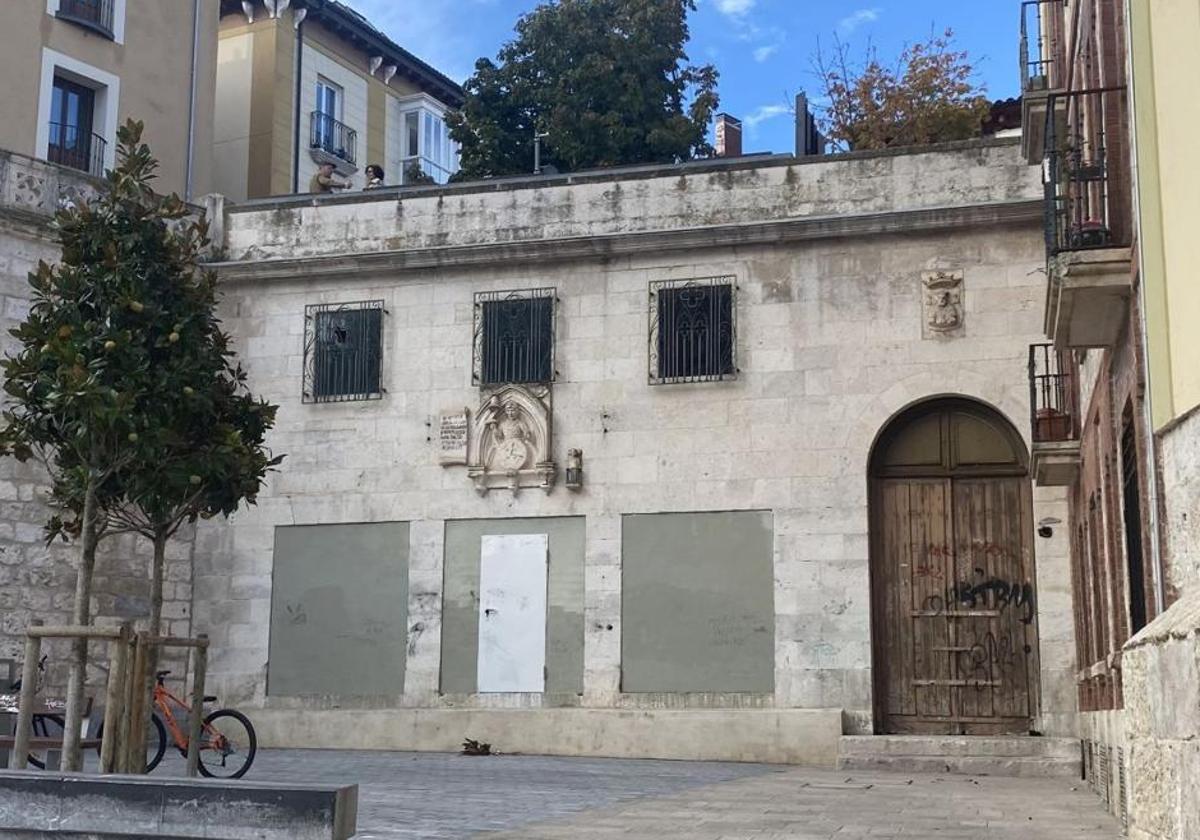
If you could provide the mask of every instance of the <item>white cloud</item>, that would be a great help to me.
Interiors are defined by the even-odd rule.
[[[763,122],[789,113],[790,109],[787,105],[779,104],[760,106],[742,120],[749,128],[753,129]]]
[[[851,33],[864,24],[875,22],[879,19],[881,9],[877,8],[864,8],[855,11],[851,14],[841,19],[838,24],[839,29],[843,32],[847,34]]]
[[[723,14],[736,17],[742,16],[748,13],[755,5],[758,0],[716,0],[716,5],[719,11]]]
[[[779,49],[779,45],[764,45],[753,50],[753,56],[755,61],[759,63],[763,63],[773,55]]]

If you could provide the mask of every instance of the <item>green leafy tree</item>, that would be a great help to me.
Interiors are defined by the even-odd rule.
[[[450,116],[451,136],[461,144],[461,177],[468,178],[526,173],[532,170],[534,132],[544,134],[543,159],[569,171],[608,165],[666,162],[710,155],[707,130],[717,104],[717,71],[710,65],[690,65],[685,49],[689,34],[686,16],[695,9],[694,0],[554,0],[519,18],[515,38],[500,50],[497,63],[481,57],[465,87],[467,95],[462,110]]]
[[[141,140],[142,124],[131,121],[118,130],[118,166],[109,172],[98,199],[59,211],[53,222],[63,252],[58,265],[43,263],[30,275],[31,303],[28,318],[12,331],[17,349],[1,363],[9,401],[0,431],[2,451],[23,460],[36,457],[48,470],[55,513],[47,524],[48,539],[76,539],[80,550],[71,623],[88,625],[97,547],[102,537],[128,530],[146,534],[156,543],[152,578],[157,580],[157,613],[161,615],[161,571],[166,541],[184,521],[233,511],[243,499],[252,501],[266,470],[279,461],[263,449],[263,437],[273,423],[275,408],[245,394],[245,374],[236,366],[214,313],[216,294],[214,276],[196,267],[199,251],[206,241],[206,223],[188,219],[189,208],[176,196],[159,196],[149,187],[158,164]],[[67,704],[80,707],[86,663],[86,644],[74,645]],[[65,757],[67,768],[80,766],[77,750]]]
[[[932,35],[925,41],[904,47],[893,67],[880,62],[876,49],[868,47],[864,61],[852,63],[847,45],[836,39],[832,57],[818,49],[813,64],[827,102],[822,127],[827,137],[844,149],[863,150],[927,144],[972,138],[980,134],[982,122],[990,106],[983,86],[975,82],[975,69],[966,52],[953,49],[953,32],[947,29],[941,36]]]

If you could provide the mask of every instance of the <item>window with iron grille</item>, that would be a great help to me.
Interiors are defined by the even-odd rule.
[[[736,309],[735,278],[727,276],[675,281],[655,281],[650,288],[649,376],[651,384],[716,381],[736,378],[737,371],[735,357],[736,335],[735,319]]]
[[[516,291],[476,293],[474,303],[474,333],[473,382],[478,385],[522,383],[548,383],[554,379],[554,288],[542,288]]]
[[[376,399],[382,397],[381,375],[383,300],[376,300],[341,304],[308,305],[305,315],[305,347],[303,393],[303,402],[327,402]]]

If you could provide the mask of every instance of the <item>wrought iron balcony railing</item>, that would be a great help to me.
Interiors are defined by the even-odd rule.
[[[110,39],[114,38],[114,0],[59,0],[59,6],[56,16],[61,19],[72,22],[93,30]]]
[[[1127,113],[1125,87],[1114,87],[1054,93],[1048,96],[1043,182],[1045,194],[1045,229],[1048,256],[1069,251],[1130,245],[1129,192],[1123,185],[1114,190],[1114,177],[1128,174],[1124,169],[1124,129]]]
[[[322,151],[344,161],[352,166],[356,166],[356,148],[357,134],[355,130],[350,128],[330,115],[314,110],[311,115],[310,148]]]
[[[1080,433],[1076,366],[1070,350],[1056,348],[1052,343],[1030,345],[1028,363],[1033,443],[1079,441]]]
[[[1063,39],[1062,35],[1064,23],[1063,14],[1064,0],[1025,0],[1021,5],[1020,32],[1020,63],[1022,92],[1047,90],[1057,86],[1057,75],[1060,71]]]
[[[49,122],[49,141],[47,159],[51,162],[77,169],[101,178],[104,173],[107,145],[107,141],[99,135],[80,131],[78,127],[54,122]]]

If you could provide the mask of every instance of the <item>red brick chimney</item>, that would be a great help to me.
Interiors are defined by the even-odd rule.
[[[715,134],[716,141],[715,146],[717,156],[730,158],[742,156],[742,124],[740,120],[725,113],[717,114]]]

